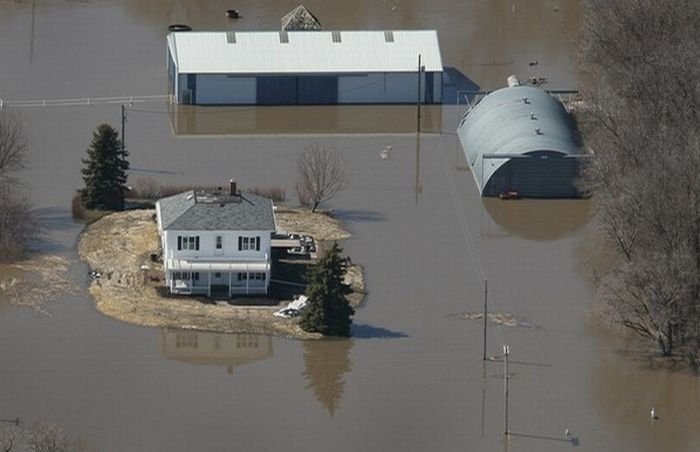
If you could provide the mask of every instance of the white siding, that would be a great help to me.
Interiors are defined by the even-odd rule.
[[[197,74],[197,89],[196,98],[197,104],[254,104],[256,101],[256,77],[239,77],[222,74]]]
[[[220,232],[212,231],[165,231],[164,260],[181,258],[184,259],[190,259],[197,258],[205,260],[209,258],[223,258],[242,259],[246,258],[259,259],[264,259],[267,255],[269,260],[270,252],[270,243],[272,231],[224,231]],[[177,250],[177,237],[184,236],[200,236],[200,246],[199,250]],[[238,236],[247,237],[260,236],[260,251],[253,250],[241,251],[238,250]],[[223,251],[220,255],[215,248],[215,237],[220,234],[223,238]]]

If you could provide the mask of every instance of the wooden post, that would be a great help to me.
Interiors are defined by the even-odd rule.
[[[121,148],[123,152],[125,149],[125,129],[126,117],[125,106],[123,103],[121,106]]]
[[[208,298],[212,297],[211,296],[211,264],[209,264],[208,279]]]
[[[488,311],[488,281],[486,278],[484,281],[485,286],[484,287],[484,299],[483,322],[483,355],[482,359],[485,361],[487,358],[487,333]]]
[[[417,82],[418,87],[417,100],[417,133],[420,133],[420,124],[421,116],[420,112],[421,106],[421,56],[419,53],[418,60],[418,69],[417,73],[418,77]]]
[[[508,366],[509,348],[508,344],[503,346],[504,358],[504,435],[509,435],[508,409],[509,407],[509,383]]]

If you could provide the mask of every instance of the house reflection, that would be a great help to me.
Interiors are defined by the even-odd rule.
[[[192,364],[210,365],[226,367],[226,371],[229,375],[233,374],[235,368],[250,363],[273,357],[272,342],[271,337],[251,334],[224,334],[164,328],[161,332],[161,346],[163,355],[167,358]]]
[[[306,389],[310,389],[315,397],[332,417],[338,408],[344,392],[344,375],[351,370],[352,364],[349,355],[354,341],[346,339],[325,339],[327,340],[309,341],[304,341],[304,361],[305,369],[302,374],[307,382]]]

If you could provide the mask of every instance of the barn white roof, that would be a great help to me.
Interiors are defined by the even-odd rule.
[[[381,72],[413,72],[417,70],[419,53],[426,72],[438,72],[443,70],[437,34],[436,30],[414,30],[410,31],[337,31],[209,32],[172,32],[167,37],[168,46],[179,73],[273,74],[296,73],[358,73]]]

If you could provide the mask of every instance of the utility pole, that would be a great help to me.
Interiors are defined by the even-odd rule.
[[[503,345],[504,359],[504,435],[509,435],[508,413],[509,401],[509,380],[508,369],[509,345]]]
[[[484,287],[484,299],[483,322],[483,355],[482,360],[486,362],[487,356],[487,332],[488,310],[488,281],[486,278],[484,281],[485,286]]]
[[[421,61],[421,56],[419,53],[418,58],[418,66],[417,77],[418,75],[417,83],[418,87],[417,98],[417,133],[420,133],[421,107],[421,74],[422,70]]]
[[[123,152],[125,149],[125,131],[126,115],[125,106],[123,103],[121,106],[121,147]]]

